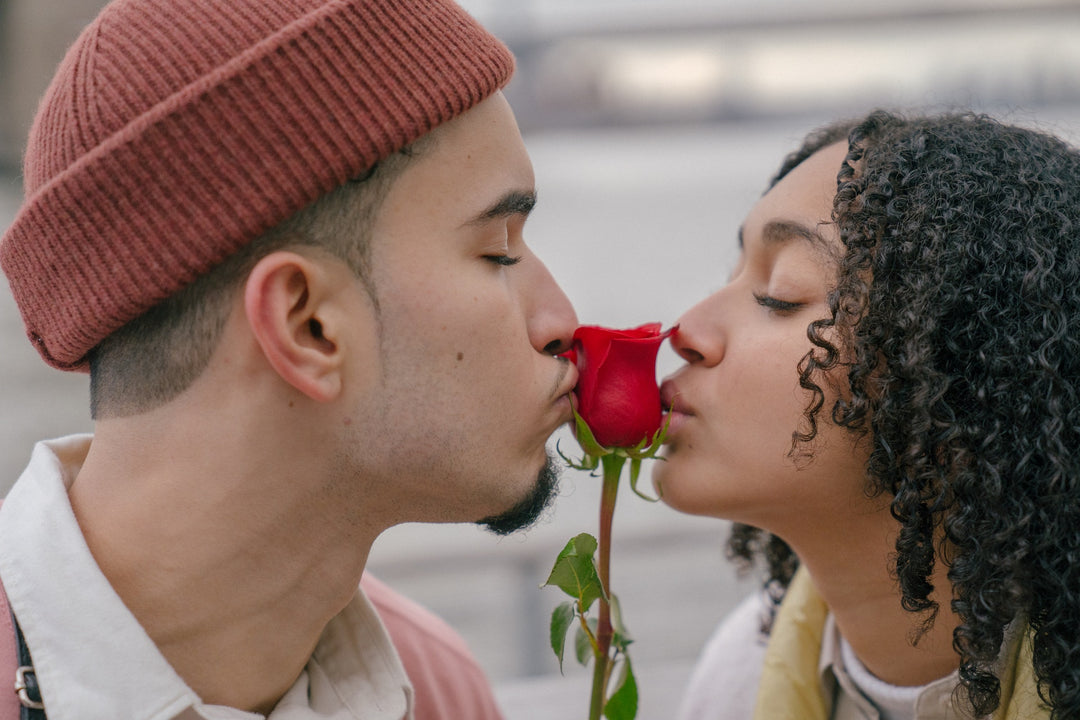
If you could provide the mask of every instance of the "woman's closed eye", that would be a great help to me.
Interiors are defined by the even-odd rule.
[[[761,306],[778,313],[791,313],[796,311],[803,307],[804,303],[783,300],[764,294],[754,293],[755,301]]]

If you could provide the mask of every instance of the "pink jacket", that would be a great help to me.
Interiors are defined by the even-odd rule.
[[[0,720],[20,720],[20,704],[14,689],[16,673],[18,666],[15,633],[6,593],[0,583]],[[9,684],[10,691],[2,691],[3,685]]]

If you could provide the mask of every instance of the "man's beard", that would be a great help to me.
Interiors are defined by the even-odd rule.
[[[507,535],[531,526],[538,520],[554,499],[559,483],[559,470],[550,454],[538,475],[536,482],[528,495],[505,512],[479,520],[478,524],[499,535]]]

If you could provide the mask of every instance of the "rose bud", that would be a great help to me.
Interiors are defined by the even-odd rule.
[[[579,378],[575,391],[577,411],[588,425],[596,441],[605,448],[638,446],[643,440],[650,441],[661,426],[662,414],[660,395],[656,378],[656,357],[660,346],[672,330],[662,332],[658,322],[627,330],[617,330],[595,326],[581,326],[574,332],[572,349],[564,355],[578,366]]]

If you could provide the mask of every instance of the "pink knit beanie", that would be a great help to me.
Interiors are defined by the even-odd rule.
[[[450,0],[114,0],[80,36],[63,61],[38,110],[24,161],[26,201],[0,244],[0,258],[30,338],[49,365],[84,371],[87,353],[103,339],[304,206],[497,91],[513,72],[513,59],[507,49]]]

